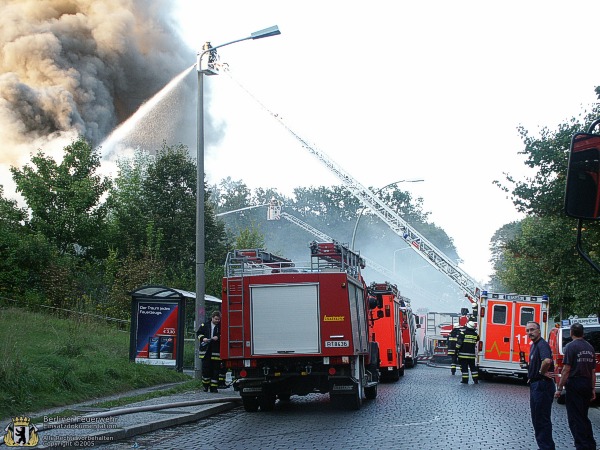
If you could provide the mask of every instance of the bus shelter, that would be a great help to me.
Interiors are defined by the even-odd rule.
[[[129,293],[132,297],[131,310],[130,351],[130,360],[139,363],[172,367],[179,371],[183,371],[183,360],[185,317],[185,304],[187,298],[195,298],[195,293],[163,286],[143,286]]]

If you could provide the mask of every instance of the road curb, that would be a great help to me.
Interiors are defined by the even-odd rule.
[[[184,412],[165,418],[159,418],[164,411],[158,411],[150,413],[140,413],[148,416],[144,423],[140,423],[106,431],[93,433],[87,435],[77,436],[71,436],[68,440],[68,447],[79,447],[90,446],[91,443],[102,444],[107,444],[128,439],[143,434],[166,428],[197,421],[210,416],[234,409],[241,404],[238,402],[226,402],[210,405],[198,411],[188,413]],[[56,439],[57,442],[53,445],[52,440],[42,436],[42,444],[37,447],[41,449],[56,448],[57,444],[64,445],[65,441],[61,438]]]

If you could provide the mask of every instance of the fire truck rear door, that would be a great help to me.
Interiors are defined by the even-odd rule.
[[[310,354],[320,353],[319,304],[319,286],[316,282],[307,284],[263,285],[251,285],[251,315],[252,355]]]
[[[514,362],[519,362],[519,353],[520,351],[524,352],[526,361],[529,361],[529,351],[531,342],[529,340],[525,330],[527,322],[534,321],[540,324],[542,336],[545,337],[547,324],[542,322],[542,306],[540,303],[520,302],[516,303],[517,316],[515,321],[514,344],[514,348],[512,360]]]
[[[488,304],[484,327],[481,338],[485,346],[482,358],[489,361],[511,361],[511,345],[514,331],[513,320],[515,310],[513,302],[504,300],[489,299]]]

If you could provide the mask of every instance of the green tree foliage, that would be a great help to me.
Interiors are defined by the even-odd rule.
[[[507,174],[508,186],[496,182],[504,191],[509,192],[517,209],[526,214],[527,218],[517,224],[510,224],[497,232],[492,241],[493,261],[495,266],[497,281],[509,291],[536,294],[549,294],[553,310],[568,313],[587,314],[600,311],[600,300],[598,296],[598,276],[577,254],[575,247],[576,231],[576,220],[567,217],[564,213],[564,195],[569,148],[572,135],[577,132],[586,131],[589,125],[600,113],[599,108],[579,119],[573,118],[567,123],[560,124],[555,131],[544,128],[538,137],[534,137],[521,127],[520,132],[525,145],[526,165],[535,170],[535,175],[520,182]],[[598,222],[588,222],[584,234],[584,246],[593,260],[600,261],[600,227]]]
[[[32,159],[33,166],[25,165],[22,169],[10,168],[18,190],[23,196],[31,213],[30,226],[34,232],[40,232],[62,252],[87,257],[98,257],[107,256],[105,243],[107,206],[100,201],[112,184],[109,179],[99,176],[96,171],[101,163],[98,153],[81,137],[64,149],[65,153],[62,161],[59,165],[50,157],[46,156],[40,151]]]
[[[34,232],[25,224],[27,215],[25,210],[18,207],[16,201],[5,199],[3,189],[0,184],[0,296],[18,297],[24,294],[29,287],[39,286],[43,270],[52,259],[53,253],[52,247],[43,235]]]
[[[173,147],[164,146],[157,155],[154,163],[149,165],[146,176],[143,180],[144,206],[147,220],[154,223],[157,230],[161,230],[163,237],[160,253],[167,265],[172,266],[181,263],[191,268],[194,264],[195,259],[196,193],[196,167],[194,161],[190,158],[187,148],[181,144]]]
[[[149,153],[138,149],[131,158],[122,158],[117,161],[118,171],[110,195],[111,203],[110,218],[110,225],[111,233],[110,246],[117,251],[117,255],[125,256],[131,252],[140,257],[151,246],[146,239],[161,240],[155,233],[149,233],[149,223],[153,231],[155,229],[153,220],[148,217],[144,197],[144,181],[147,177],[148,169],[154,159]]]
[[[235,243],[235,249],[260,249],[265,247],[265,237],[260,231],[259,227],[252,223],[250,227],[242,230],[236,238]]]
[[[357,232],[355,248],[365,254],[377,256],[376,260],[382,264],[393,265],[393,250],[406,245],[402,239],[367,209],[363,209],[359,201],[346,189],[340,186],[327,187],[322,186],[306,188],[295,188],[292,198],[285,198],[274,189],[257,189],[244,206],[241,202],[236,203],[236,210],[246,206],[266,204],[274,197],[282,202],[284,212],[293,216],[319,231],[340,242],[350,244],[357,218],[361,215]],[[312,233],[284,219],[276,221],[266,221],[266,207],[259,207],[234,214],[223,215],[223,219],[235,237],[255,226],[259,226],[265,237],[265,246],[270,251],[292,259],[308,260],[308,244],[316,238]],[[450,257],[457,259],[456,251],[452,241],[443,230],[428,221],[428,213],[423,212],[422,199],[413,199],[409,192],[402,191],[397,185],[379,191],[378,195],[403,217]],[[228,194],[222,191],[220,196],[222,203]]]

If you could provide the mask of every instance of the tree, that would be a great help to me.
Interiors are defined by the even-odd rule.
[[[0,295],[7,296],[13,296],[23,289],[28,286],[29,274],[27,263],[32,255],[36,253],[34,248],[32,253],[27,243],[32,241],[32,234],[24,224],[26,217],[26,212],[23,208],[18,208],[16,201],[5,199],[2,185],[0,185]]]
[[[131,251],[134,257],[140,257],[148,248],[147,239],[160,240],[156,235],[157,233],[148,234],[148,225],[151,224],[152,230],[156,231],[152,219],[147,216],[149,208],[145,205],[144,188],[144,181],[147,177],[148,169],[155,159],[147,152],[138,149],[131,158],[121,158],[116,162],[119,170],[110,193],[110,202],[111,208],[109,213],[111,234],[110,244],[112,248],[117,250],[117,256],[126,257]]]
[[[240,231],[239,235],[235,238],[235,249],[254,249],[265,248],[265,239],[264,234],[261,233],[259,227],[252,223],[250,227]]]
[[[39,151],[32,159],[33,167],[26,165],[20,170],[12,166],[11,172],[18,191],[23,195],[31,213],[29,224],[34,232],[40,232],[62,252],[85,257],[104,257],[107,251],[105,239],[107,206],[102,202],[102,198],[111,187],[110,179],[95,174],[100,165],[99,152],[81,137],[65,148],[63,161],[59,164]]]
[[[144,210],[147,221],[152,221],[163,236],[160,253],[162,257],[170,267],[181,263],[190,268],[194,266],[195,252],[196,170],[195,162],[190,158],[187,148],[181,144],[170,147],[163,143],[163,148],[157,153],[155,161],[147,168],[147,175],[143,180],[143,194]]]
[[[527,214],[527,218],[513,228],[511,233],[493,243],[496,261],[496,276],[509,291],[526,292],[537,294],[544,293],[549,295],[553,306],[559,308],[565,313],[587,314],[600,311],[600,301],[597,297],[597,275],[579,258],[575,249],[575,220],[565,216],[563,209],[568,152],[572,135],[577,132],[585,131],[589,125],[600,113],[600,108],[596,107],[592,112],[578,119],[574,118],[567,123],[559,124],[556,131],[543,128],[539,137],[532,137],[523,127],[519,130],[525,146],[522,153],[526,155],[526,165],[537,170],[532,177],[519,181],[507,174],[508,186],[495,182],[503,191],[511,193],[513,202],[518,210]],[[600,227],[598,222],[588,222],[584,234],[584,242],[590,256],[600,262]]]

